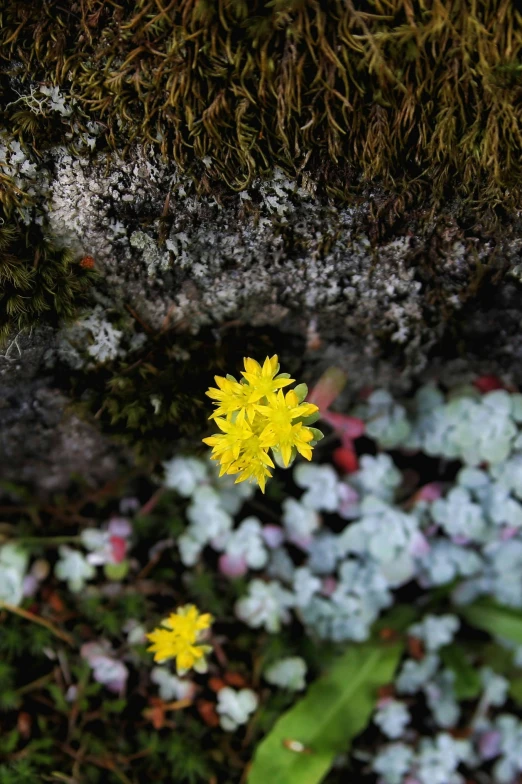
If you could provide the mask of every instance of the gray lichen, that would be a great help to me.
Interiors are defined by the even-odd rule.
[[[277,168],[269,180],[257,180],[246,192],[198,194],[192,181],[148,150],[137,147],[125,161],[113,153],[75,158],[61,147],[49,150],[38,164],[39,189],[34,190],[35,168],[31,160],[17,172],[18,182],[27,184],[40,202],[40,219],[45,221],[56,239],[83,254],[92,254],[103,277],[102,291],[109,306],[131,307],[155,330],[167,323],[180,324],[195,332],[204,324],[218,324],[234,318],[251,324],[279,323],[282,330],[305,332],[312,324],[327,350],[329,342],[360,343],[358,351],[370,361],[387,352],[410,372],[418,373],[425,366],[427,354],[441,335],[449,315],[460,307],[480,266],[486,266],[496,247],[464,232],[447,214],[416,232],[414,221],[409,229],[380,243],[371,242],[367,231],[371,201],[355,206],[336,205],[316,193],[317,187],[305,171],[299,180],[291,180]],[[503,252],[510,266],[518,259],[519,243],[506,241]],[[428,278],[418,271],[431,266],[437,268]],[[16,159],[24,157],[18,149]]]
[[[465,233],[448,214],[417,231],[414,223],[400,235],[375,244],[368,236],[370,201],[356,207],[336,205],[318,195],[308,176],[294,182],[276,168],[271,180],[259,180],[243,193],[197,194],[195,185],[173,167],[152,158],[151,153],[137,148],[131,161],[92,162],[87,172],[79,165],[58,167],[48,208],[50,224],[65,235],[75,234],[84,251],[96,254],[106,279],[106,289],[113,301],[130,305],[155,329],[167,321],[195,332],[202,326],[236,319],[251,324],[278,324],[283,331],[306,333],[312,324],[323,342],[322,351],[341,344],[367,362],[369,382],[379,372],[375,359],[387,377],[395,376],[397,365],[405,370],[405,383],[424,368],[430,351],[443,334],[446,322],[468,296],[478,270],[487,266],[497,246]],[[519,255],[519,242],[506,240],[502,252],[509,267]]]

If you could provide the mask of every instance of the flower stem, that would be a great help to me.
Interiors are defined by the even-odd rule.
[[[48,629],[51,633],[74,648],[75,644],[74,639],[68,634],[59,629],[49,621],[35,614],[16,606],[0,601],[0,610],[3,609],[11,613],[19,616],[34,623],[36,623]]]
[[[81,541],[81,537],[76,535],[63,536],[45,537],[46,536],[38,537],[16,537],[15,542],[27,545],[41,545],[51,547],[57,546],[63,544],[74,543],[78,543]]]

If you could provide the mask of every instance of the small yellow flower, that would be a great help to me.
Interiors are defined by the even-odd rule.
[[[193,667],[198,672],[205,672],[207,668],[205,656],[211,651],[211,646],[199,644],[202,633],[209,628],[213,620],[210,614],[200,614],[195,605],[184,605],[161,622],[161,626],[166,628],[157,628],[146,636],[152,644],[147,650],[154,653],[154,661],[161,663],[171,658],[175,658],[177,671],[181,675]]]
[[[228,465],[233,461],[238,459],[240,451],[244,442],[252,436],[252,431],[249,425],[244,421],[244,417],[240,414],[234,422],[216,416],[215,422],[224,434],[219,434],[203,439],[203,442],[213,447],[212,455],[212,459],[218,459],[224,465]]]
[[[247,415],[251,422],[255,415],[255,407],[254,402],[249,400],[251,392],[250,388],[245,384],[226,378],[215,376],[215,382],[219,388],[211,388],[205,393],[211,398],[216,401],[217,408],[208,419],[214,419],[220,416],[229,416],[237,412]]]
[[[261,439],[269,446],[279,448],[286,467],[290,461],[293,445],[307,459],[311,459],[311,447],[307,444],[314,439],[311,431],[300,423],[292,424],[293,420],[311,415],[319,409],[314,404],[306,403],[300,404],[297,396],[293,390],[289,391],[286,395],[280,390],[270,406],[258,406],[258,411],[267,419],[267,424],[261,435]]]
[[[279,366],[277,354],[270,358],[266,358],[262,367],[256,360],[249,358],[244,358],[244,365],[245,369],[242,374],[248,383],[250,392],[249,402],[255,402],[264,397],[270,398],[276,391],[294,382],[294,379],[288,378],[280,378],[276,376]]]
[[[219,415],[232,413],[240,408],[244,397],[244,391],[239,382],[215,375],[214,379],[218,387],[210,387],[206,395],[213,399],[219,407]]]
[[[212,617],[209,613],[201,614],[194,605],[185,605],[178,608],[176,612],[171,614],[162,624],[181,638],[185,640],[193,642],[199,632],[209,628],[212,622]]]
[[[286,467],[298,451],[307,460],[311,459],[313,446],[323,435],[316,429],[305,426],[302,420],[318,412],[318,407],[314,404],[302,402],[307,393],[307,385],[301,384],[284,394],[282,389],[295,381],[279,373],[278,355],[266,358],[262,366],[255,359],[245,358],[241,383],[230,377],[215,377],[217,388],[208,389],[207,395],[213,399],[217,407],[209,419],[215,419],[221,433],[203,439],[204,443],[212,446],[211,458],[220,463],[220,474],[237,474],[236,482],[251,480],[257,482],[263,492],[274,464],[269,454],[270,448],[276,456],[280,454]]]
[[[232,474],[239,474],[236,483],[248,480],[255,480],[259,485],[264,494],[266,479],[272,476],[268,468],[274,468],[274,464],[268,453],[268,448],[259,436],[254,434],[242,444],[242,454],[238,459],[227,467],[227,473]]]
[[[248,480],[254,480],[259,486],[262,492],[265,493],[266,480],[272,476],[270,471],[261,459],[248,462],[244,460],[241,467],[239,463],[234,471],[229,471],[229,473],[235,473],[239,472],[238,476],[235,481],[236,484]]]

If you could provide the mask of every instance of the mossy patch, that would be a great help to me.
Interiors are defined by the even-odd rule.
[[[57,325],[63,320],[70,319],[87,300],[87,294],[94,274],[93,270],[83,267],[70,251],[55,246],[37,224],[25,226],[13,218],[8,221],[0,216],[0,346],[10,335],[43,324]]]
[[[293,173],[306,167],[320,173],[333,160],[352,172],[340,188],[343,194],[356,191],[361,174],[399,192],[417,192],[434,202],[456,189],[475,205],[515,204],[520,192],[522,125],[522,18],[510,0],[481,0],[475,3],[411,3],[406,0],[368,0],[354,5],[350,0],[331,0],[323,5],[311,0],[227,0],[172,3],[87,0],[74,4],[40,0],[30,3],[14,0],[5,4],[0,17],[0,55],[6,63],[1,81],[7,103],[15,98],[9,73],[62,86],[76,99],[79,109],[104,122],[107,142],[121,148],[135,141],[152,143],[198,177],[203,188],[216,178],[241,191],[254,177],[278,165]],[[4,118],[19,136],[37,146],[35,123],[18,104],[5,110]]]
[[[149,335],[146,343],[129,357],[85,371],[64,374],[66,391],[72,392],[75,410],[89,416],[94,415],[103,432],[132,447],[139,462],[157,461],[170,455],[175,444],[184,443],[189,450],[202,453],[206,449],[199,439],[213,429],[207,420],[213,408],[205,393],[209,386],[214,385],[214,375],[238,374],[243,365],[243,356],[252,356],[262,360],[266,356],[278,352],[278,342],[276,330],[262,330],[232,325],[221,330],[202,329],[196,337],[172,330]],[[294,365],[299,365],[302,354],[302,341],[295,338]]]

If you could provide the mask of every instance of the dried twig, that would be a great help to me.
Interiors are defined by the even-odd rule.
[[[53,623],[33,613],[16,606],[0,601],[0,608],[34,623],[38,624],[46,628],[54,635],[72,647],[75,647],[75,642],[72,636],[56,627]]]

